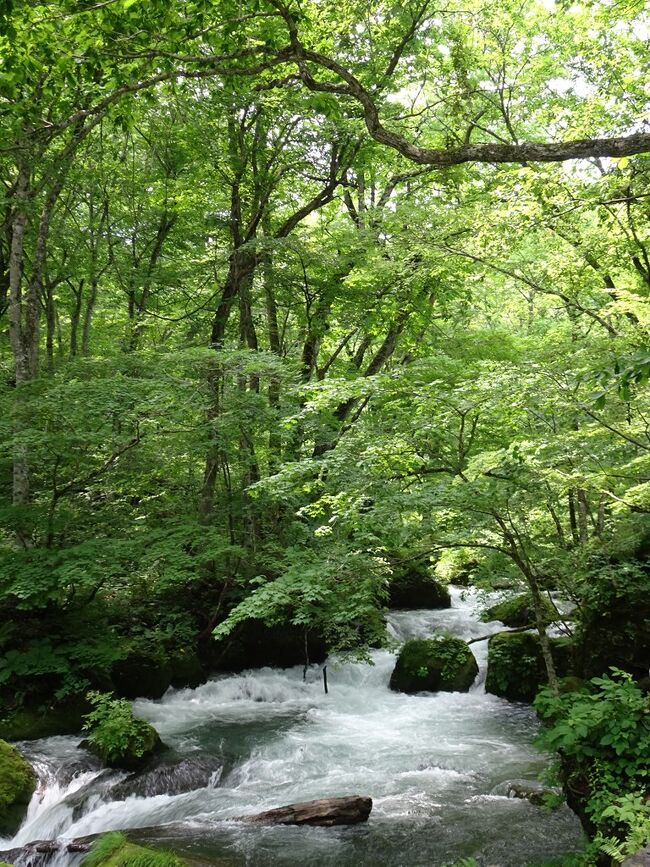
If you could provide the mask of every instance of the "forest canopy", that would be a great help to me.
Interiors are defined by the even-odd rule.
[[[544,592],[557,588],[580,609],[584,668],[591,677],[612,662],[635,674],[643,671],[650,453],[648,412],[650,247],[649,15],[642,4],[429,2],[159,1],[5,3],[0,14],[0,604],[0,680],[8,707],[72,696],[112,683],[131,654],[169,662],[194,653],[213,666],[228,635],[252,621],[288,625],[336,650],[360,654],[385,638],[383,618],[391,576],[414,560],[446,582],[470,570],[480,584],[521,583],[541,613]],[[636,612],[609,625],[613,647],[589,644],[602,611]],[[538,625],[550,683],[557,682],[540,612]]]

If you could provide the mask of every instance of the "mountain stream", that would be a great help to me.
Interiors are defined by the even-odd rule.
[[[12,840],[0,839],[0,853],[39,840],[65,840],[126,828],[134,838],[172,848],[194,863],[225,867],[291,865],[350,867],[435,867],[473,858],[484,867],[522,867],[539,864],[582,848],[579,822],[566,806],[553,812],[507,795],[510,782],[533,781],[549,761],[532,746],[538,723],[531,707],[512,703],[483,692],[488,641],[471,644],[481,670],[470,693],[400,694],[387,689],[396,656],[385,650],[372,651],[373,664],[328,662],[329,694],[324,694],[321,665],[309,668],[304,679],[302,666],[284,670],[266,668],[216,678],[195,689],[169,690],[161,700],[136,700],[134,712],[150,721],[179,758],[201,765],[200,789],[153,795],[145,787],[130,794],[122,772],[98,770],[86,752],[78,748],[79,737],[55,737],[19,745],[37,769],[41,781],[24,823]],[[346,828],[264,827],[234,823],[231,819],[301,800],[351,794],[371,795],[374,807],[368,824]],[[452,609],[390,612],[389,630],[398,643],[444,630],[467,640],[504,629],[501,623],[479,623],[476,592],[452,588]],[[63,851],[40,862],[55,867],[73,867],[82,857]],[[27,853],[17,858],[16,865],[38,865]]]

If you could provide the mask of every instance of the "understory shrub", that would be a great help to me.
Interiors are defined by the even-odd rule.
[[[541,690],[535,702],[536,709],[546,724],[537,740],[543,748],[557,751],[560,757],[563,781],[569,802],[573,807],[578,796],[577,812],[584,811],[586,828],[590,831],[596,848],[618,862],[642,848],[650,839],[650,804],[647,800],[650,789],[650,696],[639,687],[628,673],[612,667],[610,676],[596,677],[589,682],[588,689],[558,695],[548,688]]]

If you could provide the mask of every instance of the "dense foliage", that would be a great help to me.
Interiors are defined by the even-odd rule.
[[[546,625],[550,590],[572,601],[575,664],[586,677],[602,675],[612,663],[642,679],[650,653],[648,570],[650,495],[650,316],[650,138],[647,133],[650,18],[642,3],[450,2],[441,9],[427,2],[161,2],[54,0],[3,5],[0,18],[0,726],[13,733],[20,714],[82,699],[88,689],[129,694],[129,671],[158,677],[152,696],[226,664],[228,640],[245,648],[250,620],[289,631],[309,661],[309,641],[358,656],[385,640],[383,616],[392,578],[420,572],[525,593],[538,634],[545,678],[558,686]]]
[[[548,690],[542,690],[536,701],[538,711],[549,723],[540,736],[541,745],[560,752],[567,791],[579,792],[587,788],[586,813],[595,830],[594,849],[610,855],[618,862],[643,847],[650,837],[650,807],[647,796],[650,774],[650,702],[647,695],[636,686],[629,675],[614,668],[612,676],[591,679],[588,689],[559,696]]]
[[[90,692],[89,697],[93,709],[85,717],[84,729],[87,733],[86,743],[89,749],[98,755],[109,766],[126,768],[137,767],[143,758],[147,758],[160,744],[160,739],[155,729],[146,721],[134,716],[130,703],[125,699],[116,698],[109,694]]]

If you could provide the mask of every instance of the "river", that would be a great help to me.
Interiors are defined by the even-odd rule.
[[[164,742],[182,755],[217,755],[222,766],[201,789],[176,795],[133,796],[117,801],[110,790],[124,774],[92,769],[76,738],[56,737],[21,745],[38,768],[43,782],[32,801],[26,821],[12,840],[0,840],[0,851],[38,840],[69,839],[117,829],[132,829],[136,838],[169,846],[203,864],[263,867],[270,865],[332,865],[338,867],[435,867],[473,858],[482,866],[526,867],[582,848],[578,819],[565,807],[552,812],[506,795],[510,781],[533,781],[549,761],[532,746],[538,723],[531,708],[488,695],[483,690],[487,641],[471,644],[481,671],[470,693],[398,694],[387,689],[396,656],[388,651],[372,651],[373,664],[328,664],[329,694],[324,694],[321,667],[310,668],[304,681],[302,667],[280,670],[267,668],[216,678],[195,689],[171,690],[159,701],[136,700],[134,711],[154,723]],[[227,820],[296,801],[348,794],[370,795],[375,805],[367,825],[337,829],[250,826]],[[431,611],[392,611],[389,616],[389,631],[398,642],[441,629],[467,639],[498,631],[503,625],[479,623],[476,592],[452,588],[452,609]],[[56,867],[71,867],[79,857],[63,854],[56,858]]]

